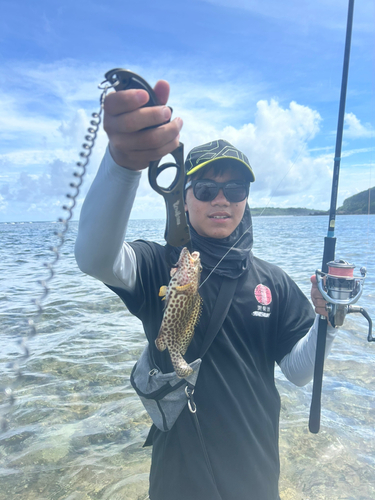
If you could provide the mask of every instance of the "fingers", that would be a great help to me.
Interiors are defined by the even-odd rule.
[[[168,100],[169,97],[170,87],[168,82],[164,80],[161,80],[156,83],[154,90],[159,100],[160,104],[166,104]]]
[[[129,90],[116,92],[112,92],[107,95],[104,102],[104,110],[107,115],[112,115],[114,116],[133,111],[146,104],[149,99],[149,95],[147,91],[138,89],[131,89]]]
[[[320,297],[315,296],[314,298],[313,293],[311,295],[313,303],[315,308],[315,312],[320,315],[327,317],[328,317],[328,312],[326,309],[326,302],[322,297],[318,291]]]
[[[106,113],[104,121],[104,128],[108,135],[112,133],[133,133],[149,127],[157,126],[166,123],[171,117],[171,111],[169,107],[165,106],[157,106],[153,107],[149,107],[137,109],[117,114]]]
[[[104,128],[109,138],[111,154],[115,161],[120,165],[133,170],[138,170],[146,168],[150,161],[158,160],[178,147],[179,143],[179,134],[183,124],[181,119],[177,118],[170,122],[171,110],[166,105],[169,95],[169,86],[168,82],[161,80],[156,85],[154,90],[161,105],[142,107],[149,101],[149,95],[146,91],[138,89],[131,89],[112,93],[107,96],[104,103]]]
[[[110,142],[110,151],[112,156],[116,163],[132,170],[141,170],[147,167],[151,161],[155,161],[170,153],[179,146],[179,128],[176,124],[180,121],[182,127],[182,120],[177,119],[171,124],[167,124],[173,126],[172,132],[155,129],[137,134],[137,139],[130,138],[130,139],[125,138],[123,134],[114,136]],[[149,135],[154,136],[163,135],[162,141],[158,140],[146,139]],[[146,140],[142,141],[142,136],[144,136]]]
[[[324,298],[322,296],[318,288],[317,283],[316,276],[314,275],[312,276],[311,276],[310,280],[312,284],[311,293],[311,297],[315,310],[316,313],[323,316],[328,317],[328,312],[326,309],[326,302]]]
[[[122,148],[127,151],[137,151],[156,150],[163,147],[167,144],[176,139],[180,132],[183,122],[179,117],[169,123],[155,128],[144,130],[140,130],[133,133],[122,133],[122,131],[116,131],[112,133],[111,142],[112,145],[117,148]]]
[[[146,90],[138,89],[130,89],[123,91],[109,93],[105,98],[104,107],[105,114],[114,115],[114,116],[133,111],[145,105],[149,100],[149,95]],[[169,83],[163,80],[161,80],[156,83],[154,90],[161,106],[164,106],[168,100],[170,90]]]

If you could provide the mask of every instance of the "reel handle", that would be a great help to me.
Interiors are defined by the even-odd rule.
[[[348,314],[353,313],[359,313],[363,315],[367,320],[369,324],[368,336],[367,337],[368,342],[375,342],[375,339],[372,335],[372,320],[371,318],[365,309],[359,306],[349,306],[347,312]]]

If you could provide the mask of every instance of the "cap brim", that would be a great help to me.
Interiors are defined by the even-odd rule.
[[[241,160],[242,159],[226,156],[222,156],[220,157],[216,157],[205,162],[199,164],[190,170],[188,171],[186,175],[191,175],[199,170],[204,167],[219,160],[230,160],[236,162],[238,162],[245,166],[249,172],[251,177],[250,182],[254,182],[255,180],[255,176],[251,168],[248,164]]]

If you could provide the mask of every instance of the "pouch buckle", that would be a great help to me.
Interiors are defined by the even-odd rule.
[[[187,385],[185,388],[185,393],[188,399],[188,405],[190,412],[194,414],[197,410],[196,405],[194,401],[193,395],[194,393],[194,388],[191,386]]]

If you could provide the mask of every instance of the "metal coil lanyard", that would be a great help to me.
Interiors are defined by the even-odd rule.
[[[91,113],[90,127],[87,129],[88,135],[84,136],[86,141],[82,146],[83,150],[79,155],[82,159],[75,164],[82,170],[72,173],[76,180],[68,185],[76,191],[65,195],[71,201],[70,205],[63,205],[62,209],[67,212],[67,217],[57,219],[63,226],[62,230],[52,233],[59,238],[58,244],[49,248],[54,255],[53,261],[42,264],[49,272],[49,276],[36,282],[42,287],[42,292],[39,298],[30,300],[37,309],[32,318],[27,321],[28,331],[26,335],[21,337],[17,342],[22,352],[16,361],[8,364],[8,368],[12,370],[15,376],[13,381],[6,387],[3,390],[7,404],[3,410],[5,415],[7,409],[13,406],[16,400],[14,393],[15,388],[17,388],[22,380],[23,376],[22,370],[20,364],[25,362],[30,356],[30,350],[28,346],[28,340],[37,335],[37,324],[41,317],[44,311],[42,303],[49,295],[49,285],[55,274],[54,269],[60,258],[61,249],[65,242],[65,238],[69,228],[69,222],[71,221],[76,203],[87,169],[92,151],[94,147],[101,122],[101,116],[103,111],[105,98],[108,91],[113,86],[109,84],[105,85],[101,84],[98,86],[102,91],[99,99],[100,105],[99,111]],[[0,430],[5,431],[8,426],[8,422],[5,416],[0,415]]]
[[[121,90],[138,88],[148,91],[151,100],[144,106],[151,106],[158,105],[157,97],[149,84],[141,77],[131,71],[117,68],[109,71],[105,75],[105,79],[98,87],[102,92],[99,99],[100,103],[100,110],[91,114],[92,119],[85,138],[86,142],[82,146],[83,150],[80,154],[81,160],[75,164],[82,171],[72,173],[77,180],[68,185],[76,191],[65,195],[72,203],[62,207],[67,213],[67,217],[57,219],[63,226],[62,230],[53,232],[59,239],[59,244],[50,248],[54,255],[53,261],[42,264],[49,270],[49,276],[36,282],[42,287],[42,292],[39,298],[33,299],[32,303],[37,309],[32,318],[27,321],[28,333],[19,339],[18,344],[23,353],[16,360],[8,365],[15,375],[13,381],[2,390],[6,403],[3,409],[4,414],[17,401],[13,391],[19,386],[23,376],[20,365],[29,358],[30,352],[27,341],[37,335],[37,323],[40,319],[44,311],[42,303],[49,295],[49,285],[55,274],[54,269],[60,257],[61,251],[69,225],[83,181],[101,122],[105,98],[109,89]],[[149,175],[150,186],[165,198],[167,212],[167,219],[165,237],[170,252],[170,247],[187,246],[191,252],[191,242],[189,229],[183,205],[184,163],[183,144],[180,143],[179,147],[171,153],[177,163],[169,163],[159,166],[159,161],[150,162]],[[169,188],[163,188],[158,185],[157,180],[158,175],[166,169],[174,166],[177,171],[177,176]],[[0,414],[0,430],[6,430],[8,423],[7,419]]]
[[[157,97],[149,84],[141,77],[131,71],[117,68],[109,71],[105,74],[105,79],[98,87],[102,92],[99,99],[100,103],[99,111],[91,114],[92,119],[85,138],[86,142],[82,146],[83,150],[80,154],[81,160],[75,164],[82,170],[72,173],[76,180],[68,185],[76,191],[65,196],[72,202],[62,207],[67,213],[67,217],[57,219],[63,226],[62,231],[55,231],[54,234],[59,240],[58,244],[50,248],[54,255],[53,261],[42,264],[49,272],[49,276],[36,282],[43,288],[40,297],[30,301],[37,309],[32,318],[27,321],[28,333],[19,339],[18,344],[22,353],[15,361],[7,365],[14,374],[13,381],[2,389],[6,403],[3,409],[4,414],[17,401],[13,391],[19,386],[23,376],[21,366],[30,356],[30,352],[27,341],[37,335],[37,329],[36,325],[40,319],[44,311],[42,303],[49,295],[49,285],[55,274],[54,269],[60,257],[61,251],[69,225],[83,181],[101,122],[105,98],[109,89],[122,90],[133,88],[145,89],[150,95],[150,101],[144,106],[151,106],[158,105]],[[165,234],[168,250],[170,247],[187,246],[191,252],[191,242],[189,229],[183,205],[184,163],[183,144],[180,143],[179,147],[171,153],[177,163],[169,163],[158,166],[160,161],[150,162],[149,175],[150,186],[165,198],[167,212],[167,220]],[[161,172],[170,167],[176,167],[177,175],[169,188],[163,188],[158,185],[157,178]],[[0,430],[6,430],[8,423],[7,419],[0,414]]]

